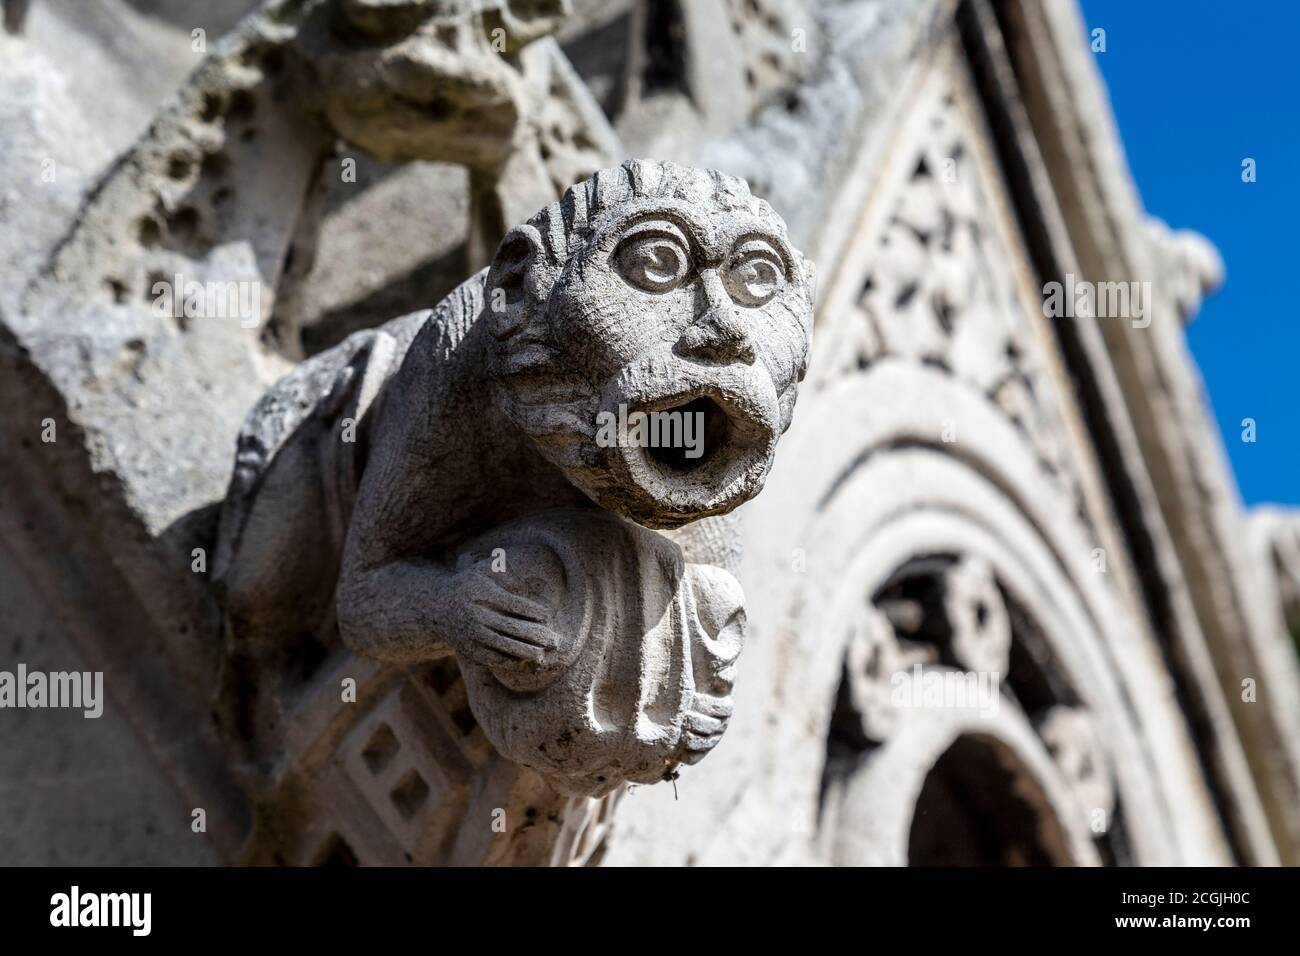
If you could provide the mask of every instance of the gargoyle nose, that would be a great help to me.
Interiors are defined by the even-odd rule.
[[[703,275],[699,284],[696,319],[686,330],[676,344],[675,349],[682,356],[717,362],[741,361],[746,364],[754,364],[756,356],[747,328],[739,316],[716,271],[708,270]]]

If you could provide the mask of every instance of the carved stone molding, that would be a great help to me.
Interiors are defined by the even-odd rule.
[[[1166,678],[1084,433],[1030,263],[959,60],[942,54],[918,80],[867,206],[841,215],[857,224],[819,298],[816,349],[796,420],[763,495],[746,511],[744,580],[765,582],[746,596],[753,636],[744,666],[767,680],[763,693],[737,699],[734,732],[750,726],[744,752],[723,751],[701,767],[718,802],[735,810],[692,824],[675,843],[682,858],[699,862],[1096,864],[1211,859],[1223,851],[1179,712],[1161,689]],[[619,820],[636,834],[670,825],[672,805],[624,802]],[[676,857],[616,842],[609,851],[614,862],[669,862]],[[1177,806],[1207,827],[1192,845],[1170,818]],[[982,857],[973,832],[998,833]]]
[[[1051,394],[1050,371],[1041,344],[1025,334],[1023,289],[1016,288],[1019,277],[1005,268],[1008,252],[993,225],[1000,215],[980,179],[980,168],[951,84],[934,92],[909,115],[908,151],[894,160],[895,168],[907,176],[877,213],[883,217],[878,250],[863,267],[857,297],[829,326],[827,352],[835,357],[820,373],[829,377],[864,372],[886,357],[925,364],[946,372],[983,393],[1023,432],[1041,459],[1045,482],[1070,499],[1070,508],[1088,521],[1067,453],[1059,397]],[[961,443],[956,421],[945,440]]]

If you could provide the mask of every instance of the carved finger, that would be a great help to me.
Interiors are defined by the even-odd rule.
[[[561,638],[550,628],[542,624],[517,618],[480,605],[476,617],[487,628],[518,642],[549,650],[559,648]]]
[[[732,715],[734,707],[730,697],[719,697],[700,694],[696,694],[691,705],[693,711],[704,715],[726,719]]]
[[[688,732],[683,734],[682,741],[686,748],[695,752],[706,752],[714,748],[722,739],[722,734],[702,735]]]
[[[537,646],[516,640],[509,636],[498,632],[485,626],[473,636],[478,643],[511,659],[526,660],[541,664],[544,653],[543,649]],[[485,661],[490,665],[493,661]]]
[[[475,590],[475,603],[501,613],[506,616],[545,625],[550,616],[549,609],[544,605],[527,597],[514,593],[486,574],[480,574],[479,583]]]
[[[721,734],[726,726],[726,721],[698,713],[692,712],[686,714],[684,720],[684,726],[686,730],[705,735]]]

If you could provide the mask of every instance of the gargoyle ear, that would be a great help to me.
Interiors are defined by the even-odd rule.
[[[503,239],[489,267],[486,285],[486,306],[491,334],[498,340],[509,338],[525,327],[532,318],[532,312],[545,301],[547,291],[541,288],[545,281],[541,267],[544,262],[545,252],[540,234],[535,227],[526,224],[512,229]]]

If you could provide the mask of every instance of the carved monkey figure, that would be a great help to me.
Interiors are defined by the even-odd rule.
[[[357,335],[312,359],[268,392],[247,419],[223,516],[217,562],[232,639],[249,653],[282,653],[302,631],[336,625],[346,647],[397,664],[427,660],[452,652],[517,694],[553,694],[546,711],[564,730],[597,721],[590,686],[564,697],[558,675],[574,666],[575,647],[606,655],[611,641],[643,642],[663,621],[639,612],[691,587],[694,612],[677,615],[689,667],[691,630],[717,640],[726,620],[700,621],[739,609],[739,585],[721,568],[685,573],[699,558],[645,529],[670,530],[728,512],[761,491],[780,435],[789,426],[799,380],[804,376],[812,324],[812,268],[789,243],[781,219],[740,180],[715,172],[638,159],[571,187],[564,196],[506,235],[489,269],[466,281],[436,308]],[[624,546],[647,553],[662,571],[655,586],[607,607],[598,641],[572,632],[574,621],[561,622],[564,588],[593,586],[558,567],[550,574],[555,586],[523,585],[482,559],[499,528],[506,566],[543,568],[549,558],[531,554],[518,529],[534,518],[557,535],[556,513],[570,517],[576,536],[590,535],[583,513],[604,513],[639,524]],[[636,737],[652,702],[664,693],[638,691],[641,709],[621,726],[630,737],[585,756],[571,789],[598,789],[588,769],[604,767],[599,783],[605,790],[624,779],[658,779],[665,764],[686,759],[683,742],[717,736],[729,712],[730,660],[702,665],[726,673],[726,680],[700,676],[706,707],[692,712],[693,675],[675,696],[672,735],[656,740],[656,768],[638,758],[610,756]],[[698,458],[635,443],[595,440],[600,414],[675,412],[701,416],[705,446]],[[646,650],[646,674],[666,682],[683,679]],[[511,694],[496,695],[494,706],[510,708]]]

